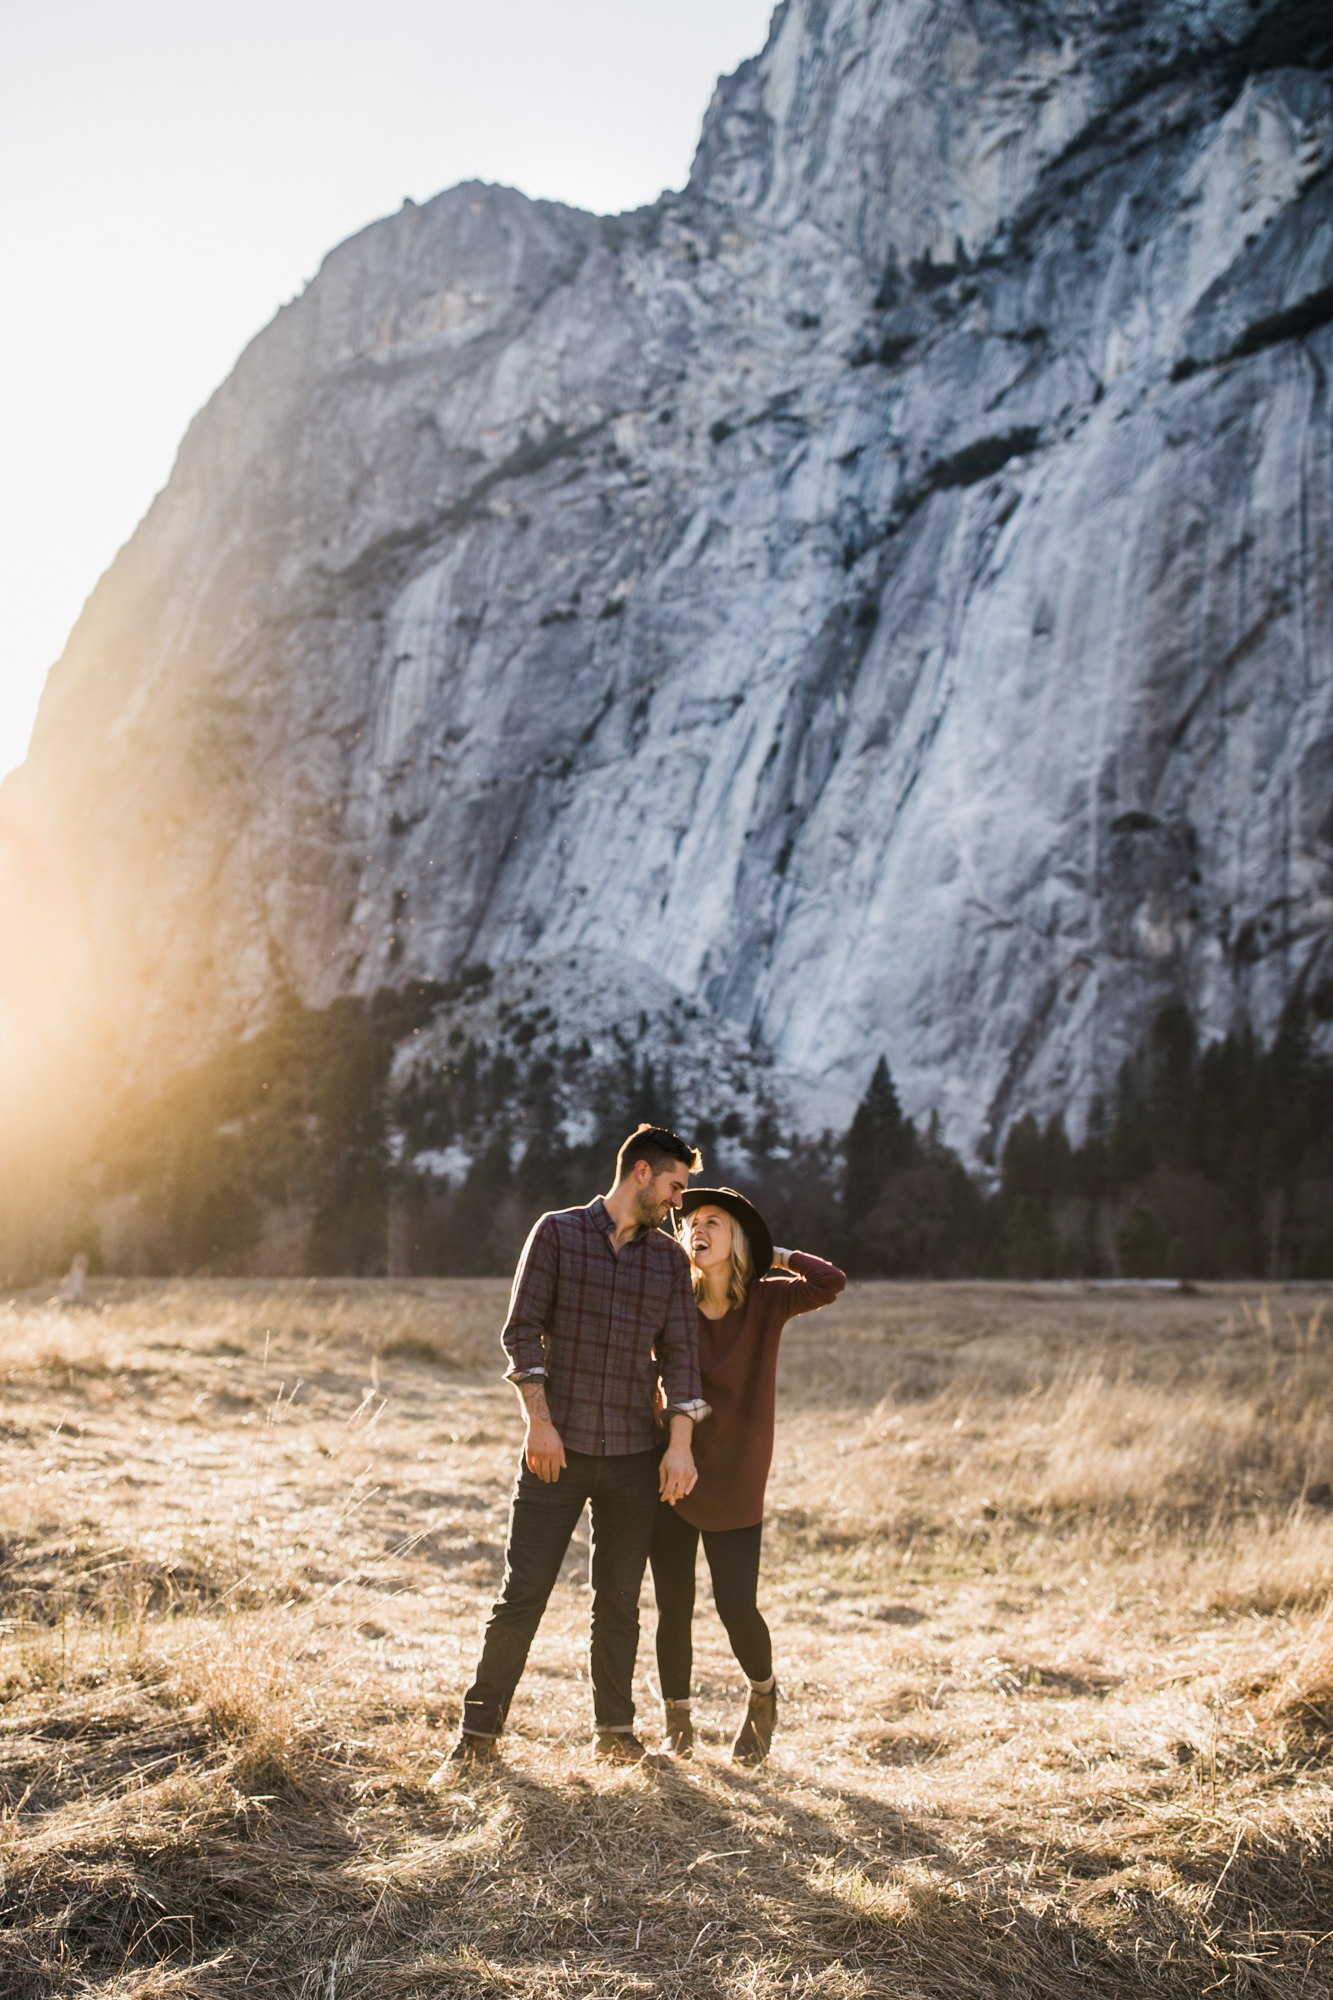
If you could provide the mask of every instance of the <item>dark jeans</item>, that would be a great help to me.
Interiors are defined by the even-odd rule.
[[[658,1612],[656,1647],[660,1687],[664,1698],[678,1700],[689,1698],[692,1672],[692,1621],[695,1599],[696,1560],[701,1531],[684,1521],[670,1505],[658,1504],[651,1547],[651,1565]],[[702,1541],[711,1576],[716,1606],[738,1662],[749,1680],[764,1681],[773,1673],[771,1635],[756,1602],[763,1523],[744,1529],[702,1532]]]
[[[553,1484],[542,1483],[523,1462],[512,1494],[503,1585],[486,1626],[480,1663],[464,1702],[463,1729],[474,1734],[497,1735],[503,1730],[509,1706],[584,1503],[590,1503],[592,1528],[590,1670],[597,1726],[628,1730],[635,1719],[632,1686],[639,1630],[639,1596],[658,1504],[658,1449],[627,1455],[599,1456],[567,1451],[567,1464]]]

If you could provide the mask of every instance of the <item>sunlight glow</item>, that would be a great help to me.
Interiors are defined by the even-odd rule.
[[[622,0],[575,0],[559,9],[525,0],[486,10],[451,0],[385,0],[372,12],[345,0],[241,0],[224,10],[138,0],[113,8],[75,0],[11,17],[0,89],[0,163],[8,196],[0,236],[9,303],[1,339],[0,449],[6,472],[0,499],[5,625],[0,660],[0,774],[23,758],[42,683],[89,591],[167,478],[183,430],[251,338],[339,241],[377,217],[472,177],[605,213],[636,207],[684,181],[714,80],[764,44],[771,0],[676,0],[670,9]]]

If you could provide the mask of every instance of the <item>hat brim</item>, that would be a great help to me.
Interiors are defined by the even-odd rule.
[[[771,1269],[773,1261],[773,1242],[770,1230],[757,1209],[743,1196],[733,1189],[697,1187],[688,1190],[682,1195],[681,1212],[688,1214],[705,1205],[719,1206],[738,1220],[744,1228],[750,1247],[756,1281]]]

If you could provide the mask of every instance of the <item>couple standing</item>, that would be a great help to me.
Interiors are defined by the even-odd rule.
[[[690,1693],[696,1556],[701,1535],[720,1617],[751,1688],[748,1709],[731,1751],[735,1761],[757,1765],[767,1754],[776,1719],[777,1691],[769,1630],[756,1604],[764,1492],[772,1454],[778,1345],[786,1319],[829,1303],[844,1287],[843,1273],[819,1259],[775,1248],[758,1210],[731,1189],[688,1188],[701,1156],[674,1133],[644,1124],[621,1146],[613,1189],[587,1206],[544,1215],[534,1227],[520,1259],[502,1338],[526,1416],[527,1436],[511,1503],[502,1590],[489,1618],[475,1680],[465,1697],[461,1733],[445,1769],[492,1760],[531,1645],[585,1503],[592,1519],[590,1664],[596,1753],[605,1760],[635,1764],[647,1754],[634,1729],[633,1681],[643,1573],[650,1561],[658,1609],[657,1662],[665,1712],[665,1748],[691,1755]],[[675,1210],[689,1215],[683,1243],[659,1227]]]

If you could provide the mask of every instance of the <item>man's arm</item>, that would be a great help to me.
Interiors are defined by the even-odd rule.
[[[547,1373],[543,1336],[549,1326],[555,1298],[559,1266],[559,1249],[552,1217],[544,1216],[535,1224],[523,1248],[515,1274],[507,1318],[500,1338],[511,1362],[505,1378],[515,1382]]]
[[[547,1369],[543,1339],[553,1308],[559,1264],[558,1242],[550,1218],[544,1217],[535,1225],[525,1245],[516,1272],[502,1342],[511,1361],[506,1378],[512,1381],[524,1406],[527,1429],[524,1453],[529,1468],[545,1483],[554,1483],[566,1464],[563,1443],[551,1419],[546,1391]]]
[[[563,1442],[550,1417],[544,1378],[527,1378],[514,1383],[524,1405],[527,1429],[524,1451],[526,1462],[535,1475],[545,1483],[555,1483],[566,1464]]]
[[[708,1412],[702,1398],[698,1352],[698,1312],[690,1281],[690,1268],[687,1258],[681,1252],[672,1286],[664,1322],[656,1341],[665,1408],[669,1417],[678,1412],[698,1419]]]
[[[671,1291],[665,1321],[657,1339],[660,1376],[670,1438],[658,1469],[661,1498],[672,1503],[688,1494],[698,1481],[691,1448],[694,1423],[709,1413],[701,1392],[698,1353],[698,1312],[691,1285],[688,1260],[681,1254]]]

